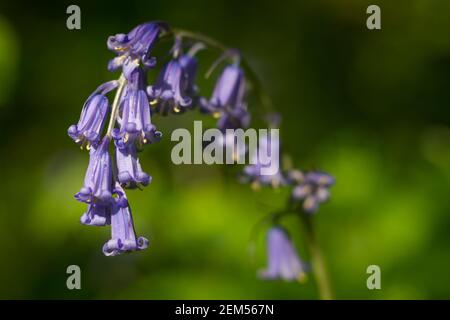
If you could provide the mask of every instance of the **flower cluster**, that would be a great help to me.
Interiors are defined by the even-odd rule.
[[[329,188],[335,183],[335,179],[331,175],[322,172],[314,171],[304,173],[298,170],[292,170],[288,172],[288,178],[294,187],[291,194],[291,199],[295,202],[301,202],[303,210],[308,213],[315,213],[318,209],[320,203],[327,201],[330,197]]]
[[[117,55],[108,64],[108,71],[121,71],[120,79],[107,82],[98,87],[88,98],[83,107],[78,123],[69,127],[68,134],[81,148],[89,150],[90,158],[83,186],[75,195],[75,199],[87,204],[87,209],[81,218],[81,224],[99,226],[111,225],[111,239],[103,246],[104,255],[115,255],[125,252],[145,249],[149,241],[142,237],[136,237],[130,208],[124,189],[141,189],[151,183],[151,176],[142,170],[138,155],[145,145],[157,142],[161,139],[162,133],[156,129],[151,120],[154,115],[179,114],[192,109],[199,105],[201,112],[218,118],[218,127],[223,129],[249,126],[249,115],[244,101],[245,91],[244,70],[236,63],[226,65],[220,75],[211,98],[200,97],[196,81],[198,62],[195,55],[204,45],[195,44],[184,54],[182,41],[176,36],[174,46],[171,51],[172,58],[163,65],[154,83],[147,86],[147,73],[156,67],[158,61],[151,53],[155,45],[161,37],[172,33],[168,25],[162,22],[148,22],[138,26],[126,34],[117,34],[108,38],[107,47]],[[111,105],[107,95],[116,90],[114,101]],[[116,151],[110,153],[111,144]],[[109,124],[105,131],[108,116]]]
[[[118,80],[107,82],[95,90],[85,103],[78,123],[69,127],[68,134],[80,146],[89,150],[90,158],[83,186],[74,198],[87,204],[87,209],[80,219],[82,224],[97,226],[111,225],[111,239],[104,244],[103,251],[105,255],[112,256],[125,252],[145,249],[148,245],[148,240],[143,237],[136,237],[131,211],[124,189],[141,188],[149,184],[152,178],[142,170],[137,154],[144,145],[159,141],[161,134],[151,122],[151,116],[146,88],[146,71],[156,65],[156,59],[150,56],[151,49],[167,26],[161,23],[145,23],[135,28],[127,34],[118,34],[108,38],[108,48],[116,53],[117,57],[111,60],[108,66],[109,71],[122,70],[122,75]],[[112,108],[106,95],[113,90],[117,90]],[[108,115],[110,120],[106,134],[102,136]],[[112,141],[115,147],[115,158],[109,153]]]
[[[240,65],[240,54],[235,50],[227,50],[213,65],[213,70],[220,62],[227,61],[215,85],[210,99],[201,96],[196,81],[199,62],[195,54],[206,45],[201,42],[185,41],[164,22],[148,22],[138,26],[126,34],[117,34],[108,38],[107,47],[117,55],[108,63],[108,71],[121,71],[119,79],[101,84],[87,99],[82,109],[78,123],[69,127],[68,134],[81,148],[89,151],[90,158],[82,188],[75,195],[75,199],[86,204],[87,208],[80,220],[83,225],[100,226],[111,225],[111,238],[103,245],[103,253],[108,256],[145,249],[149,242],[145,237],[136,237],[130,206],[124,189],[142,188],[150,184],[152,177],[143,171],[138,156],[145,146],[160,141],[162,134],[151,121],[157,115],[181,114],[196,108],[202,113],[217,118],[216,128],[226,135],[215,142],[225,147],[235,143],[234,136],[228,135],[227,129],[243,129],[249,126],[251,117],[247,107],[246,98],[248,87],[244,70]],[[261,148],[280,154],[280,141],[267,134],[260,138],[258,149],[250,151],[246,145],[235,151],[235,157],[240,158],[249,152],[251,164],[244,167],[240,180],[256,186],[292,187],[289,204],[307,214],[316,212],[321,204],[330,198],[329,188],[335,183],[333,176],[317,171],[305,172],[294,169],[286,171],[279,170],[269,175],[261,174],[264,164],[261,157]],[[305,264],[301,261],[287,232],[277,223],[269,229],[267,238],[268,268],[259,274],[266,279],[303,280],[306,272]],[[172,37],[175,43],[169,53],[171,59],[163,64],[154,83],[147,85],[147,76],[157,65],[157,60],[152,54],[152,49],[162,37]],[[278,129],[280,117],[271,113],[268,117],[269,127]],[[114,91],[115,96],[111,105],[107,94]]]
[[[269,135],[264,135],[261,139],[258,148],[254,150],[251,156],[251,164],[244,167],[240,180],[245,183],[250,183],[254,186],[270,186],[274,187],[285,186],[290,186],[293,188],[291,196],[291,201],[295,203],[301,203],[304,211],[308,213],[315,213],[318,209],[320,204],[326,201],[330,198],[329,188],[334,185],[335,179],[327,173],[315,171],[305,172],[295,169],[288,170],[287,172],[278,171],[271,175],[261,175],[261,169],[264,165],[260,162],[260,151],[275,150],[276,153],[280,154],[280,143],[278,139],[271,139]],[[269,120],[269,127],[277,127],[279,120],[278,116],[276,122]],[[269,119],[273,119],[272,115]]]
[[[251,164],[244,167],[240,180],[245,183],[250,183],[255,187],[265,186],[278,187],[283,186],[292,188],[287,211],[294,211],[298,208],[302,208],[302,214],[311,214],[317,212],[320,204],[326,201],[330,198],[330,193],[329,188],[335,183],[335,179],[327,173],[315,171],[305,172],[296,169],[292,169],[285,172],[279,170],[273,174],[269,175],[261,175],[261,169],[264,165],[260,160],[261,153],[270,150],[280,153],[280,144],[279,139],[272,139],[266,134],[260,141],[258,148],[253,151]],[[280,278],[287,281],[297,280],[302,281],[305,279],[305,266],[298,256],[286,230],[279,226],[275,225],[269,229],[267,237],[268,257],[268,269],[260,273],[261,277],[267,279]],[[278,128],[281,118],[278,114],[271,114],[266,117],[270,128]]]

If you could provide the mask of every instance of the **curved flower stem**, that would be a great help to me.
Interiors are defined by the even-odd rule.
[[[123,90],[125,86],[126,82],[126,80],[123,74],[122,74],[118,80],[119,84],[116,93],[112,106],[110,119],[106,133],[107,137],[111,137],[112,131],[114,127],[116,121],[119,108],[120,99],[123,93]]]
[[[256,238],[259,230],[265,223],[270,222],[277,222],[281,217],[285,215],[292,214],[293,212],[288,209],[285,209],[277,211],[271,212],[267,214],[258,220],[253,226],[250,232],[250,243],[256,242]]]
[[[319,246],[317,242],[311,216],[300,210],[298,214],[304,225],[307,245],[311,254],[312,266],[319,293],[321,299],[325,300],[329,300],[333,299],[332,291],[322,254]],[[249,79],[265,113],[270,113],[274,110],[271,98],[265,91],[259,78],[244,58],[240,57],[239,61],[241,62],[242,66],[247,71],[247,78]],[[200,42],[212,48],[214,48],[222,52],[230,51],[230,48],[218,41],[205,35],[192,31],[180,29],[172,29],[170,35],[178,39],[186,38]],[[263,223],[267,217],[262,220]]]
[[[325,300],[332,300],[333,296],[331,286],[325,264],[320,247],[318,244],[311,215],[299,210],[298,213],[301,220],[304,226],[305,232],[305,240],[311,256],[312,267],[312,271],[314,275],[317,285],[319,293],[320,299]]]
[[[274,110],[272,102],[270,97],[265,91],[261,82],[259,78],[253,70],[245,59],[241,56],[241,62],[243,67],[247,72],[248,78],[253,85],[255,92],[258,97],[263,108],[266,113],[270,113]],[[187,38],[201,42],[205,44],[210,47],[214,48],[222,52],[230,51],[230,48],[218,41],[205,35],[195,32],[187,30],[181,29],[172,29],[173,36],[181,38]]]
[[[172,31],[174,35],[179,37],[182,38],[189,38],[198,41],[202,42],[211,47],[213,47],[221,51],[227,51],[228,47],[216,40],[205,35],[195,32],[187,30],[181,29],[177,29],[173,28]]]

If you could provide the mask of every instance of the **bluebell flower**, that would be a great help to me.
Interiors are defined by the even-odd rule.
[[[106,204],[98,203],[94,203],[88,204],[87,210],[80,219],[80,222],[85,225],[98,226],[102,226],[109,225],[111,220],[112,202]]]
[[[84,182],[84,185],[74,197],[79,201],[90,204],[99,203],[103,205],[109,205],[113,199],[112,196],[112,169],[109,151],[110,138],[105,136],[99,146],[90,150],[90,159]]]
[[[120,128],[113,128],[112,135],[118,148],[124,148],[131,144],[136,144],[139,148],[146,144],[152,143],[160,140],[161,134],[151,122],[150,109],[148,99],[145,90],[145,72],[140,68],[135,68],[129,76],[129,80],[126,87],[124,96],[121,101],[120,116],[119,120]]]
[[[103,253],[107,256],[114,256],[126,252],[147,249],[149,241],[143,237],[136,237],[133,224],[132,215],[124,190],[117,184],[115,191],[117,193],[118,197],[116,201],[113,205],[113,211],[111,217],[111,239],[106,242],[103,247]]]
[[[247,128],[250,123],[250,115],[246,109],[240,108],[235,108],[237,109],[232,109],[219,111],[219,114],[217,115],[219,118],[217,122],[216,127],[222,131],[225,131],[226,129],[230,129]]]
[[[256,149],[253,150],[250,155],[250,164],[244,167],[241,181],[252,183],[253,187],[265,186],[278,187],[285,184],[286,180],[284,177],[280,168],[279,160],[280,156],[280,144],[279,139],[272,139],[269,134],[259,136],[259,143]],[[272,161],[278,161],[278,170],[272,174],[262,174],[264,168],[268,168],[272,165],[276,165]],[[271,163],[268,164],[260,157],[264,156],[270,159]],[[275,154],[271,154],[272,150]]]
[[[211,114],[218,118],[217,128],[223,131],[227,129],[247,128],[251,119],[244,100],[245,94],[245,79],[243,70],[238,65],[228,65],[223,71],[216,83],[212,96],[209,101],[202,99],[200,101],[200,108],[202,112]]]
[[[174,59],[164,66],[154,85],[148,87],[147,92],[150,99],[150,103],[156,112],[165,115],[169,113],[180,113],[185,111],[192,105],[192,99],[188,96],[189,82],[188,75],[178,60],[179,59]]]
[[[184,54],[179,57],[179,63],[183,69],[185,73],[187,79],[186,90],[187,95],[193,99],[197,98],[199,89],[196,85],[196,81],[198,66],[198,62],[195,56],[188,54]]]
[[[89,97],[83,106],[79,121],[76,125],[73,125],[68,128],[68,135],[78,144],[88,149],[92,146],[96,146],[100,140],[100,136],[106,121],[106,117],[108,114],[110,109],[108,99],[105,95],[109,92],[116,88],[118,84],[117,81],[110,81],[98,87]]]
[[[329,188],[335,183],[335,179],[330,175],[326,173],[314,171],[305,174],[297,170],[293,170],[288,175],[288,179],[295,185],[292,191],[291,197],[293,201],[301,202],[304,211],[308,213],[313,213],[317,211],[320,204],[328,200],[330,196]]]
[[[296,280],[301,281],[305,278],[306,271],[306,267],[300,259],[292,242],[286,230],[279,226],[275,226],[268,231],[267,240],[267,245],[268,265],[267,269],[260,271],[259,275],[264,279],[282,279],[288,281],[292,281]]]
[[[151,50],[158,39],[161,32],[168,29],[168,27],[165,23],[159,22],[148,22],[137,26],[127,34],[117,34],[108,38],[107,44],[108,48],[118,54],[118,56],[110,61],[108,65],[108,70],[113,71],[118,69],[128,62],[136,60],[140,62],[144,66],[149,68],[155,66],[156,62],[155,58],[150,56]]]
[[[137,150],[135,145],[131,144],[121,149],[116,147],[117,173],[117,178],[119,182],[123,187],[132,188],[146,186],[151,182],[151,177],[146,173],[142,169],[137,156]]]

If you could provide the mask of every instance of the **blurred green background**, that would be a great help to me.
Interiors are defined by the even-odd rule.
[[[153,183],[143,191],[129,191],[137,233],[149,237],[151,244],[147,251],[112,258],[102,256],[101,247],[109,237],[109,228],[83,227],[78,220],[86,207],[73,199],[83,180],[88,158],[66,135],[67,127],[76,122],[85,99],[100,84],[118,76],[107,72],[106,64],[113,55],[105,46],[108,35],[128,31],[137,24],[155,19],[168,21],[173,26],[202,32],[240,49],[257,73],[284,119],[281,130],[284,150],[290,154],[296,166],[307,169],[320,168],[333,174],[338,181],[332,190],[332,201],[322,206],[315,219],[337,297],[344,299],[411,299],[450,298],[450,103],[450,2],[445,0],[361,1],[322,0],[263,2],[228,0],[128,1],[75,2],[81,7],[82,30],[66,30],[66,9],[72,2],[53,3],[9,1],[0,3],[0,162],[1,166],[0,205],[0,298],[36,298],[241,299],[314,299],[318,296],[312,278],[304,285],[279,281],[264,282],[257,279],[255,271],[265,266],[264,228],[258,236],[254,256],[249,255],[250,230],[258,220],[270,211],[281,207],[287,194],[285,190],[253,192],[248,185],[240,185],[234,180],[238,169],[215,166],[174,166],[170,160],[170,131],[180,126],[190,128],[198,114],[152,120],[166,134],[161,143],[149,146],[140,154],[144,170],[153,176]],[[369,4],[379,4],[382,10],[382,31],[369,31],[366,27],[366,9]],[[82,290],[69,291],[66,287],[66,267],[73,264],[80,265],[82,272]],[[382,273],[382,290],[369,291],[366,287],[366,267],[372,264],[380,265]],[[298,221],[293,218],[285,221],[303,258],[307,259]],[[208,95],[211,86],[200,76],[201,93]],[[214,57],[204,53],[202,69],[206,69]],[[254,102],[249,108],[256,112],[261,106]]]

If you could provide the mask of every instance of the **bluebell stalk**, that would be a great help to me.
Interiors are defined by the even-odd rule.
[[[333,295],[320,248],[317,243],[311,218],[311,214],[317,212],[319,205],[330,198],[329,188],[335,183],[335,179],[329,174],[317,171],[305,172],[295,169],[291,169],[286,172],[280,171],[271,176],[261,175],[260,165],[257,161],[256,164],[244,167],[242,181],[258,185],[283,186],[292,188],[291,194],[286,212],[296,212],[301,219],[304,227],[306,244],[310,252],[312,263],[312,268],[317,284],[321,299],[332,299]],[[276,226],[269,231],[267,246],[269,261],[269,268],[260,274],[265,278],[281,278],[288,281],[298,279],[297,275],[302,274],[301,279],[304,279],[305,269],[285,231]],[[267,149],[273,143],[280,143],[276,141],[271,141],[266,138],[259,147]],[[269,126],[274,127],[274,122],[279,123],[281,118],[271,116],[266,120],[269,120]],[[252,157],[258,157],[257,152]]]
[[[142,170],[137,154],[144,145],[159,141],[162,135],[151,122],[150,108],[146,91],[146,72],[156,65],[156,59],[150,55],[153,47],[162,32],[169,29],[164,23],[154,23],[150,22],[138,26],[127,34],[119,34],[108,38],[108,48],[116,53],[117,57],[110,61],[108,67],[110,71],[122,70],[120,79],[105,83],[95,90],[87,100],[83,107],[79,122],[68,129],[68,134],[76,143],[90,151],[90,158],[83,185],[79,192],[74,195],[76,199],[87,204],[87,209],[80,219],[82,224],[93,226],[102,226],[111,225],[112,232],[111,239],[104,245],[103,253],[109,257],[126,252],[145,249],[148,245],[148,239],[135,236],[130,206],[123,188],[142,188],[150,183],[151,177]],[[111,108],[106,94],[116,89],[116,94]],[[111,159],[110,147],[113,140],[116,150],[115,162]],[[109,124],[103,137],[102,136],[108,113],[110,116]],[[115,128],[116,123],[119,127]]]
[[[207,37],[186,31],[175,31],[163,22],[149,22],[139,25],[127,33],[120,33],[108,38],[107,47],[117,55],[108,63],[108,71],[121,71],[120,79],[107,82],[98,87],[87,99],[82,109],[78,123],[69,127],[68,134],[80,147],[89,150],[90,159],[83,186],[74,197],[87,205],[86,210],[80,219],[82,224],[92,226],[111,226],[111,237],[103,246],[103,253],[107,256],[114,256],[127,252],[145,250],[149,243],[147,238],[136,236],[130,205],[124,189],[143,188],[151,183],[152,177],[143,171],[138,156],[145,146],[160,141],[162,134],[151,121],[154,115],[182,114],[198,105],[200,112],[218,118],[216,126],[223,134],[228,129],[248,128],[251,119],[246,100],[249,81],[259,95],[261,107],[271,106],[251,70],[238,53]],[[243,168],[243,181],[262,186],[290,187],[289,210],[296,211],[304,223],[306,238],[312,261],[312,270],[315,275],[322,298],[332,298],[331,291],[320,250],[315,239],[311,213],[317,212],[319,206],[330,198],[330,187],[336,182],[331,175],[320,171],[281,170],[271,175],[261,175],[264,164],[259,157],[259,150],[255,150],[250,156],[253,162]],[[306,269],[285,229],[276,224],[269,230],[267,238],[268,267],[259,274],[265,279],[283,279],[289,281],[304,279]],[[196,83],[198,67],[197,51],[206,47],[218,48],[223,54],[216,62],[211,70],[228,58],[227,63],[220,74],[209,99],[202,97]],[[147,85],[147,75],[157,64],[157,59],[151,54],[160,37],[172,36],[175,43],[170,53],[171,59],[163,65],[154,83]],[[267,134],[259,144],[259,148],[280,152],[279,140],[272,141]],[[234,136],[225,135],[218,143],[225,147],[235,143]],[[197,42],[184,54],[184,38]],[[243,157],[249,148],[241,145],[235,156]],[[278,127],[279,117],[269,119],[270,127]],[[111,106],[107,95],[114,90],[117,92]],[[110,122],[105,131],[107,116]],[[111,153],[112,145],[116,152]]]

